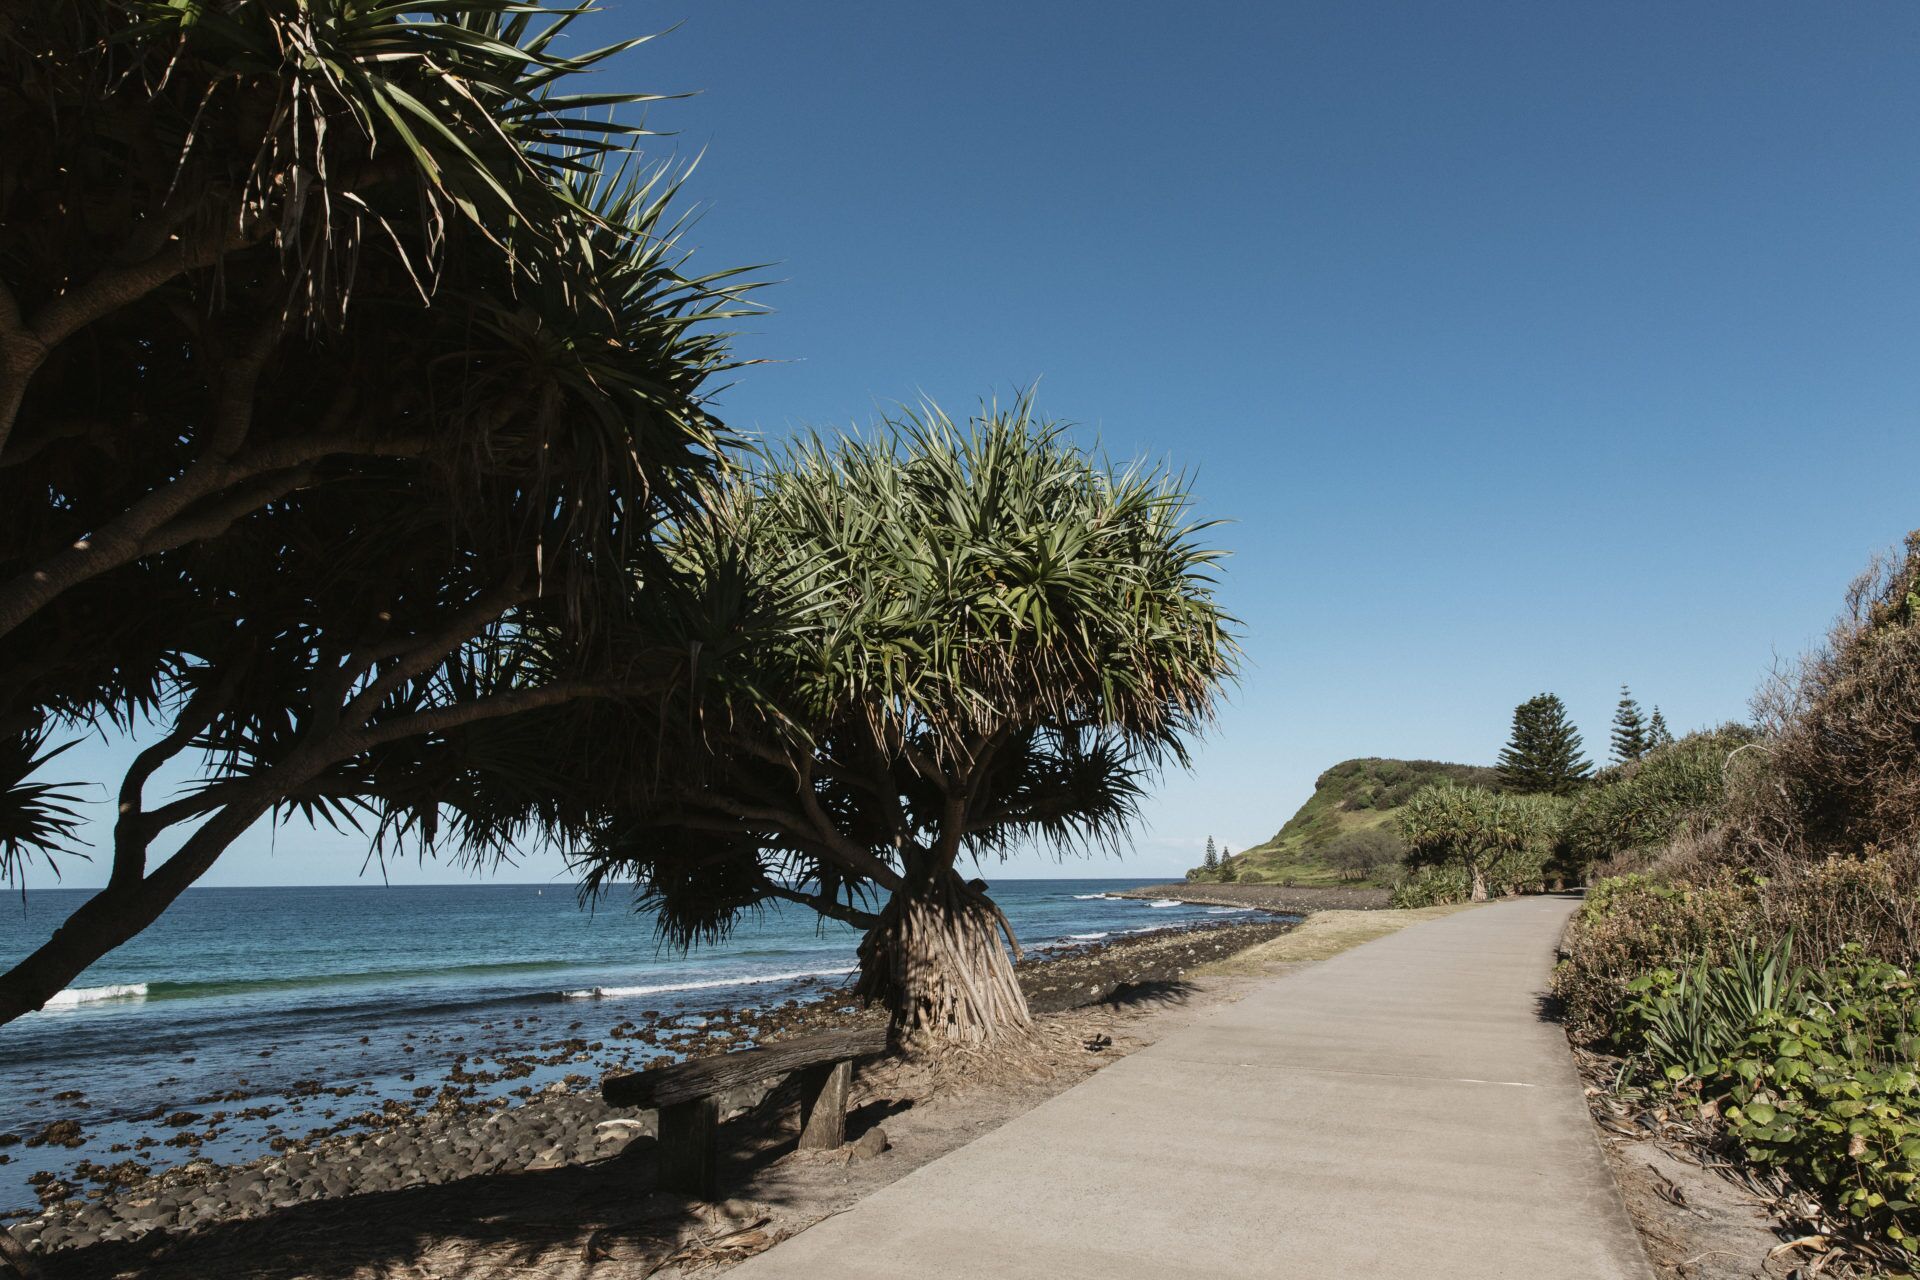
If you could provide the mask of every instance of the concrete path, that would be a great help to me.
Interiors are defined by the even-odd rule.
[[[1424,923],[1261,986],[1003,1126],[732,1271],[728,1280],[939,1280],[947,1277],[1128,1279],[1262,1277],[1566,1280],[1649,1280],[1652,1274],[1596,1143],[1561,1028],[1538,1019],[1537,1007],[1572,900],[1547,897],[1510,901]]]

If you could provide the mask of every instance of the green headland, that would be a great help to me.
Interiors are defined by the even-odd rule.
[[[1304,885],[1390,885],[1405,848],[1397,832],[1397,813],[1421,788],[1442,781],[1494,789],[1499,783],[1495,768],[1426,760],[1362,757],[1339,762],[1317,777],[1314,792],[1272,837],[1256,847],[1224,857],[1216,870],[1200,866],[1188,871],[1188,879]]]

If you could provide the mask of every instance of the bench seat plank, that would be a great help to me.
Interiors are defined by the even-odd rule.
[[[664,1067],[606,1079],[602,1085],[602,1096],[609,1105],[642,1108],[665,1108],[707,1097],[724,1089],[821,1065],[884,1054],[888,1048],[888,1029],[884,1026],[827,1032],[775,1042],[771,1045],[700,1058]]]

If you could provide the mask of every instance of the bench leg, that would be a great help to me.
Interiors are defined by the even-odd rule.
[[[717,1137],[718,1103],[712,1096],[661,1108],[659,1113],[657,1155],[658,1163],[658,1185],[663,1189],[710,1201],[718,1197]]]
[[[843,1145],[846,1139],[846,1116],[853,1070],[852,1061],[842,1062],[810,1070],[803,1079],[802,1112],[802,1133],[797,1146],[802,1150],[833,1150]]]

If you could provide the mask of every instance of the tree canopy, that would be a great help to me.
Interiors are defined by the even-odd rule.
[[[1496,764],[1502,787],[1515,792],[1565,794],[1579,788],[1588,778],[1592,765],[1584,758],[1581,736],[1570,721],[1565,706],[1555,694],[1543,693],[1519,705],[1514,711],[1511,735]]]
[[[1399,833],[1407,846],[1406,862],[1412,867],[1451,867],[1466,873],[1473,902],[1487,899],[1490,882],[1507,892],[1538,888],[1545,877],[1565,803],[1547,795],[1511,794],[1445,781],[1426,787],[1410,800],[1398,816]]]
[[[476,794],[476,825],[489,830],[536,821],[573,852],[595,891],[634,881],[670,940],[683,945],[724,935],[744,913],[775,898],[867,927],[859,990],[890,1005],[900,1034],[979,1040],[1027,1020],[1000,941],[1005,919],[957,864],[997,857],[1029,843],[1064,850],[1112,845],[1132,819],[1146,773],[1186,759],[1186,740],[1206,724],[1237,657],[1229,621],[1212,594],[1213,562],[1178,477],[1139,467],[1116,468],[1080,447],[1026,397],[958,424],[933,405],[889,416],[865,438],[800,440],[753,473],[720,485],[699,516],[678,522],[665,544],[681,593],[672,635],[642,637],[642,650],[677,647],[689,678],[645,718],[591,707],[548,718],[555,740],[596,742],[595,761],[553,805],[537,795]]]
[[[1611,748],[1615,762],[1623,764],[1641,759],[1655,743],[1650,729],[1628,687],[1622,684],[1611,733]]]
[[[137,736],[143,748],[119,785],[109,885],[0,980],[0,1021],[40,1005],[93,959],[147,925],[250,824],[295,815],[435,840],[439,798],[495,746],[474,726],[583,697],[619,697],[663,675],[609,642],[660,574],[652,536],[720,466],[730,438],[704,401],[711,378],[731,366],[722,322],[740,313],[742,285],[730,274],[690,275],[678,238],[675,176],[636,158],[636,128],[606,114],[646,95],[567,92],[569,80],[634,43],[561,55],[558,39],[579,10],[493,0],[397,6],[269,0],[230,6],[82,0],[16,9],[0,57],[0,436],[0,799],[0,871],[68,846],[61,796],[33,779],[55,732],[102,728]],[[145,794],[150,778],[174,761],[193,761],[194,786],[157,804]]]

